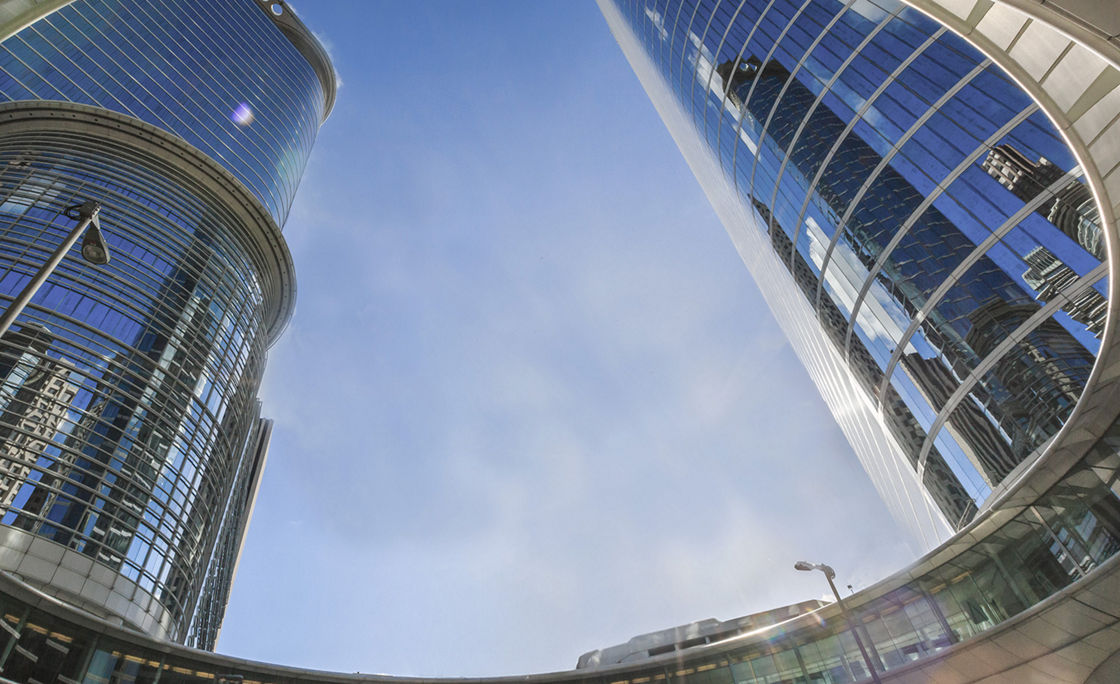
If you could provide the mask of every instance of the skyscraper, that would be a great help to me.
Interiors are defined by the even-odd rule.
[[[112,259],[105,267],[66,258],[0,343],[0,567],[71,605],[152,635],[210,649],[216,638],[267,450],[271,423],[261,418],[257,393],[268,349],[291,315],[295,286],[291,260],[281,230],[317,131],[333,105],[336,77],[325,51],[282,1],[208,0],[187,4],[165,0],[76,0],[23,6],[0,45],[0,297],[12,299],[73,225],[66,208],[96,200]]]
[[[1107,267],[1085,259],[1092,251],[1039,210],[1082,176],[1096,206],[1081,216],[1099,227],[1107,260],[1120,259],[1115,229],[1120,197],[1120,53],[1109,31],[1090,31],[1095,15],[1075,0],[1012,7],[997,0],[909,0],[937,19],[936,23],[891,0],[675,2],[603,0],[603,12],[782,321],[873,474],[919,532],[964,525],[960,533],[891,577],[824,607],[800,604],[728,621],[705,620],[649,634],[581,658],[582,669],[516,677],[525,684],[718,684],[867,681],[877,672],[884,682],[1120,682],[1120,346],[1115,315],[1105,317],[1101,335],[1071,313],[1094,291],[1115,314],[1118,283],[1101,281]],[[194,650],[130,629],[53,598],[52,588],[18,573],[0,572],[0,674],[13,681],[232,684],[236,682],[356,682],[415,684],[417,679],[315,672]],[[248,484],[221,523],[200,604],[214,605],[231,571],[268,432],[246,438],[256,451],[237,472]],[[33,372],[84,383],[68,364],[41,363],[43,342],[54,344],[60,330],[30,322],[13,333],[0,367],[11,379],[2,397],[15,397]],[[1041,193],[1015,194],[982,166],[993,150],[1013,148],[1026,160],[1048,159],[1061,170]],[[110,373],[99,373],[104,395],[51,441],[67,447],[96,440],[117,396]],[[61,482],[34,487],[19,515],[41,524],[41,509],[69,478],[70,461],[60,456],[40,476]],[[175,320],[176,335],[198,336],[215,314],[192,297]],[[46,401],[12,405],[12,425],[53,424],[57,414]],[[193,401],[163,376],[147,385],[173,409]],[[1000,139],[1042,110],[1059,122],[1060,137],[1041,120],[1020,139]],[[967,80],[951,83],[938,73],[959,58]],[[991,76],[962,103],[952,99],[984,72]],[[198,362],[171,354],[169,362],[191,374]],[[112,512],[107,536],[130,534]],[[195,506],[188,527],[204,524],[207,508]],[[993,103],[1023,107],[1004,121]],[[217,259],[211,242],[188,254]],[[255,110],[238,105],[234,118],[247,123]],[[33,436],[33,454],[54,448]],[[61,379],[27,387],[50,386],[66,396]],[[683,107],[673,91],[698,95]],[[796,563],[795,570],[824,570],[821,564]],[[949,30],[968,37],[969,45],[947,36]],[[839,75],[859,62],[848,83]],[[214,629],[195,621],[196,634]],[[789,37],[797,49],[776,47]]]
[[[618,39],[694,168],[769,302],[884,499],[927,549],[970,523],[1006,485],[1037,460],[1071,415],[1088,382],[1100,347],[1107,293],[1099,217],[1081,206],[1092,197],[1073,152],[1041,106],[993,61],[943,25],[897,1],[736,2],[601,3]]]

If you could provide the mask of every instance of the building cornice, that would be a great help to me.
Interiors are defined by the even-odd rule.
[[[73,0],[2,0],[0,4],[0,43],[45,16],[73,2]]]
[[[133,150],[166,160],[179,172],[187,175],[195,190],[208,194],[236,215],[245,229],[245,235],[235,236],[246,241],[249,255],[261,272],[264,300],[263,318],[269,346],[276,341],[290,320],[294,309],[296,290],[294,266],[290,252],[281,231],[259,200],[234,176],[207,155],[185,141],[143,121],[112,111],[80,104],[50,101],[22,101],[0,105],[0,135],[25,130],[38,133],[56,131],[89,136],[96,139],[111,141]]]
[[[288,4],[283,0],[259,0],[258,6],[273,22],[293,45],[304,57],[315,72],[322,86],[324,97],[323,122],[327,119],[332,111],[337,96],[338,78],[330,58],[322,44],[298,17]]]

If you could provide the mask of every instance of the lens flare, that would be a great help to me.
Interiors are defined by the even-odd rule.
[[[246,126],[252,123],[254,119],[254,114],[248,103],[242,102],[235,108],[231,114],[231,120],[241,126]]]

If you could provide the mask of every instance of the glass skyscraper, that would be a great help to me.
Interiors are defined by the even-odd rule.
[[[695,138],[714,163],[703,184],[718,186],[737,207],[730,223],[743,256],[886,502],[927,548],[965,526],[1039,456],[1069,418],[1087,384],[1101,343],[1108,289],[1098,215],[1074,154],[1042,108],[1001,67],[946,27],[902,3],[857,0],[685,2],[618,2],[617,9],[650,66],[675,100],[670,106],[682,116],[674,135]]]
[[[515,677],[522,684],[737,684],[895,682],[1114,682],[1120,679],[1120,347],[1108,265],[1120,258],[1120,57],[1114,15],[1082,0],[1007,4],[996,0],[650,0],[599,0],[605,18],[796,349],[888,504],[933,550],[894,575],[828,606],[810,601],[728,621],[705,620],[587,653],[572,671]],[[235,28],[201,25],[170,3],[79,0],[0,46],[11,74],[35,97],[0,107],[0,157],[9,237],[1,244],[11,279],[26,271],[23,257],[66,230],[61,208],[94,194],[105,203],[115,261],[107,270],[66,262],[57,280],[64,291],[36,301],[0,351],[0,438],[6,446],[0,584],[0,674],[12,681],[178,683],[353,682],[416,684],[417,678],[314,672],[194,650],[130,628],[145,623],[86,589],[103,579],[171,615],[166,635],[204,646],[216,628],[268,438],[268,427],[249,412],[264,348],[282,326],[291,300],[290,266],[275,228],[287,207],[289,160],[299,169],[310,139],[282,148],[282,138],[242,136],[243,129],[276,114],[302,132],[301,102],[319,122],[334,96],[329,61],[280,3],[204,2]],[[183,59],[210,65],[215,81],[181,91],[204,108],[118,109],[86,79],[99,68],[68,42],[113,33],[151,58],[100,78],[108,92],[166,87]],[[237,36],[257,28],[292,63],[248,64]],[[250,93],[260,80],[313,98],[276,101],[267,112]],[[166,9],[147,43],[117,18]],[[40,81],[57,83],[69,103],[38,101]],[[248,349],[245,368],[213,365],[238,349]],[[171,46],[165,29],[211,47]],[[265,70],[232,87],[240,68]],[[78,591],[65,592],[82,566],[87,569]],[[186,120],[208,134],[175,128]],[[248,320],[226,321],[229,306]]]
[[[91,266],[76,257],[64,260],[0,344],[0,567],[73,606],[156,636],[210,649],[218,634],[247,521],[267,452],[271,424],[261,417],[257,393],[268,347],[282,331],[292,311],[295,287],[291,260],[281,230],[317,132],[333,103],[336,76],[322,47],[282,2],[207,0],[187,4],[165,0],[76,0],[50,10],[0,43],[0,298],[13,298],[73,226],[66,207],[97,200],[112,259],[107,266]]]

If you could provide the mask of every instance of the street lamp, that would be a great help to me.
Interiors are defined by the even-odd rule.
[[[0,337],[5,334],[41,286],[53,272],[84,231],[85,235],[82,241],[81,250],[82,257],[88,262],[95,265],[109,264],[110,256],[107,244],[101,232],[98,216],[102,206],[99,202],[91,200],[66,208],[63,213],[66,217],[80,222],[41,267],[0,318]]]
[[[794,568],[799,571],[805,571],[820,570],[825,576],[846,621],[853,635],[873,681],[877,684],[881,684],[880,678],[855,625],[833,581],[835,577],[835,570],[826,564],[816,564],[803,561],[795,562]]]

